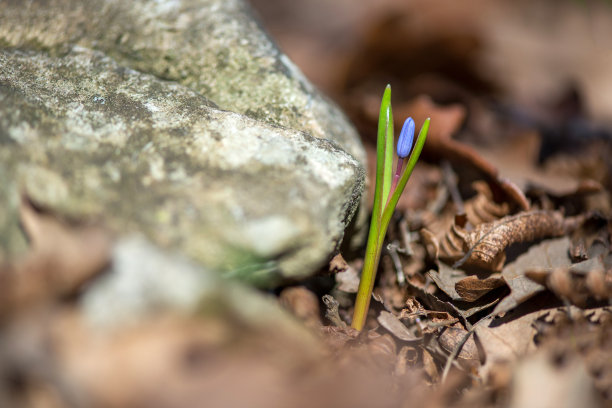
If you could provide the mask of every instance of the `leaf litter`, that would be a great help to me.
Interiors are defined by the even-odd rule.
[[[257,328],[230,316],[181,316],[163,313],[106,337],[90,331],[74,302],[111,259],[112,235],[99,224],[62,218],[23,199],[20,217],[31,248],[21,258],[4,260],[0,272],[0,406],[197,406],[310,406],[443,407],[612,406],[611,190],[609,122],[612,112],[601,91],[611,79],[576,65],[592,60],[607,64],[591,43],[593,33],[555,32],[562,24],[540,24],[534,16],[556,15],[560,21],[584,19],[586,14],[572,2],[536,6],[522,0],[515,5],[472,0],[457,5],[450,1],[420,2],[379,1],[297,2],[295,7],[281,7],[273,0],[256,0],[265,22],[308,74],[341,104],[360,132],[367,149],[372,149],[379,92],[388,81],[393,84],[397,121],[411,115],[419,125],[425,117],[432,117],[429,140],[389,230],[370,315],[363,333],[349,327],[362,253],[343,249],[317,277],[274,290],[278,302],[317,337],[315,343],[298,341],[271,326]],[[564,38],[542,58],[522,54],[530,46],[548,44],[557,34]],[[554,74],[568,52],[573,58],[563,69],[577,80],[572,86]],[[323,36],[317,27],[329,34],[340,19],[348,36]],[[597,21],[612,21],[612,10],[597,5]],[[586,53],[579,59],[572,54],[577,48]],[[600,220],[588,229],[594,213]],[[532,14],[533,6],[548,12]]]

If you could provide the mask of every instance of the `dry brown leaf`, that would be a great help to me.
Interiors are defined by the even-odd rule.
[[[412,367],[416,364],[418,360],[419,354],[418,350],[414,346],[403,345],[398,354],[397,360],[394,372],[394,375],[402,375],[406,374],[408,367]]]
[[[326,344],[334,350],[341,350],[349,342],[356,340],[359,336],[360,332],[354,329],[349,326],[342,327],[336,326],[321,326],[320,330],[323,335]]]
[[[495,202],[493,198],[493,194],[488,184],[480,180],[473,183],[472,184],[473,189],[477,192],[476,196],[465,202],[464,208],[467,220],[473,227],[481,224],[495,221],[509,214],[510,210],[509,206],[506,202],[500,203]]]
[[[438,262],[438,271],[430,270],[427,274],[434,282],[438,288],[455,301],[462,300],[461,296],[455,291],[455,283],[466,277],[467,275],[464,270],[454,269],[442,262]]]
[[[377,319],[382,326],[396,337],[401,340],[409,342],[420,341],[422,340],[422,336],[418,336],[414,333],[409,330],[396,316],[389,312],[385,311],[381,311]]]
[[[423,359],[423,367],[425,372],[429,378],[432,383],[438,383],[440,379],[440,374],[438,368],[432,355],[427,349],[422,349]]]
[[[391,335],[387,333],[383,334],[379,333],[376,329],[374,329],[367,332],[367,347],[369,352],[373,355],[375,359],[382,359],[387,360],[383,363],[390,366],[391,361],[396,359],[397,353],[397,346],[395,341]]]
[[[500,299],[495,299],[487,303],[474,305],[467,302],[447,302],[442,300],[433,294],[429,293],[422,289],[407,282],[411,293],[432,310],[440,312],[446,312],[455,317],[459,318],[466,326],[470,324],[467,321],[468,318],[495,305]]]
[[[500,277],[494,277],[490,276],[485,279],[480,279],[476,276],[471,275],[455,283],[455,289],[462,299],[469,302],[474,302],[492,290],[505,285],[505,281]]]
[[[449,353],[452,353],[459,344],[468,333],[465,329],[453,327],[448,327],[443,329],[438,338],[438,342],[443,349]],[[458,360],[465,360],[473,363],[478,364],[480,359],[478,348],[473,336],[470,336],[461,348],[457,357]]]
[[[505,364],[509,362],[513,362],[530,352],[536,349],[533,339],[536,332],[532,325],[535,320],[552,309],[528,313],[512,320],[506,319],[502,322],[500,319],[484,320],[480,323],[474,326],[475,333],[478,337],[486,355],[486,360],[483,366],[480,367],[479,373],[482,378],[486,378],[491,371],[498,364]]]
[[[531,247],[528,251],[520,256],[515,260],[504,267],[502,271],[502,276],[511,290],[511,293],[498,304],[493,312],[494,315],[505,313],[540,292],[546,289],[543,286],[532,281],[525,276],[525,271],[537,268],[544,268],[567,267],[571,265],[571,260],[568,252],[570,241],[567,237],[547,240]]]
[[[569,217],[565,218],[560,212],[538,211],[533,211],[503,218],[491,223],[481,224],[469,232],[453,231],[454,235],[462,238],[465,255],[453,266],[458,267],[464,263],[495,271],[500,270],[505,260],[505,248],[514,243],[533,241],[540,238],[562,236],[578,227],[585,220],[584,216]]]
[[[441,215],[436,217],[434,221],[427,224],[426,228],[420,230],[421,238],[428,251],[428,255],[433,259],[437,259],[441,252],[441,259],[454,261],[460,258],[464,255],[461,240],[462,231],[455,226],[465,227],[465,222],[459,222],[459,218],[460,214],[454,214],[453,218],[448,210]],[[488,184],[482,181],[476,181],[471,185],[477,194],[464,203],[465,217],[470,226],[475,226],[497,220],[509,213],[509,207],[507,203],[496,203],[493,199],[493,194]]]
[[[103,270],[110,261],[111,241],[110,233],[98,226],[88,226],[72,225],[57,218],[51,214],[38,210],[24,197],[20,207],[20,219],[25,232],[30,240],[30,251],[22,258],[3,265],[0,269],[0,306],[0,314],[4,314],[13,308],[23,306],[59,295],[66,295],[74,292],[95,275]]]

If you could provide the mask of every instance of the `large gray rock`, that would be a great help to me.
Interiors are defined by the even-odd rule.
[[[244,0],[28,0],[0,1],[0,45],[13,48],[46,50],[52,53],[63,53],[69,43],[103,51],[122,65],[185,85],[216,103],[220,108],[244,114],[255,119],[277,125],[306,131],[315,137],[334,141],[361,163],[365,163],[365,154],[355,131],[340,111],[319,94],[294,65],[276,46],[261,29]]]
[[[322,264],[342,239],[344,229],[355,212],[363,188],[364,176],[362,165],[335,144],[301,131],[275,126],[237,113],[220,110],[199,93],[184,86],[127,68],[101,53],[77,46],[57,54],[38,51],[0,50],[0,197],[2,209],[0,232],[5,250],[13,253],[23,247],[16,216],[19,193],[25,191],[37,203],[69,216],[103,218],[119,235],[138,230],[162,247],[175,249],[210,268],[264,285],[272,285],[281,278],[306,276]]]
[[[211,269],[270,286],[282,278],[306,276],[322,265],[340,242],[358,207],[364,183],[364,152],[356,133],[340,111],[317,92],[263,32],[243,0],[89,0],[0,1],[0,161],[0,204],[5,210],[0,215],[0,243],[8,256],[26,248],[15,216],[19,193],[26,192],[39,204],[72,217],[90,216],[104,219],[119,235],[138,230],[163,247],[176,249]]]

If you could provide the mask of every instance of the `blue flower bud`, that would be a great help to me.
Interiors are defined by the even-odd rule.
[[[406,120],[401,130],[397,145],[397,154],[399,158],[406,158],[409,154],[411,150],[414,138],[415,128],[415,121],[410,117],[406,119]]]

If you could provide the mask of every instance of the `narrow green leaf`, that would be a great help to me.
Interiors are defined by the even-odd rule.
[[[388,200],[393,178],[393,169],[394,137],[394,129],[391,103],[389,100],[389,104],[384,113],[385,113],[386,128],[385,141],[383,180],[381,208],[380,211],[381,215],[385,204]],[[381,117],[379,117],[379,127],[383,113],[381,109]]]
[[[386,199],[386,195],[383,200],[383,178],[385,170],[384,166],[388,131],[389,127],[389,123],[392,123],[391,111],[391,88],[388,84],[382,97],[379,118],[377,138],[377,159],[375,193],[370,228],[362,272],[353,315],[352,327],[361,330],[365,322],[370,301],[371,294],[380,257],[381,245],[379,241],[382,212]]]
[[[392,215],[402,193],[420,156],[422,150],[425,143],[430,123],[430,118],[427,118],[421,128],[416,142],[404,171],[401,176],[397,186],[388,203],[384,209],[381,221],[379,225],[379,242],[383,241]]]
[[[391,87],[387,84],[381,102],[378,125],[377,142],[377,163],[376,174],[375,195],[373,207],[373,217],[377,219],[377,225],[380,225],[380,221],[383,211],[383,207],[387,200],[387,197],[384,193],[386,181],[385,180],[385,174],[387,170],[386,166],[387,146],[387,137],[391,115]],[[387,187],[387,194],[390,187],[390,183]],[[392,147],[391,152],[392,155]]]

